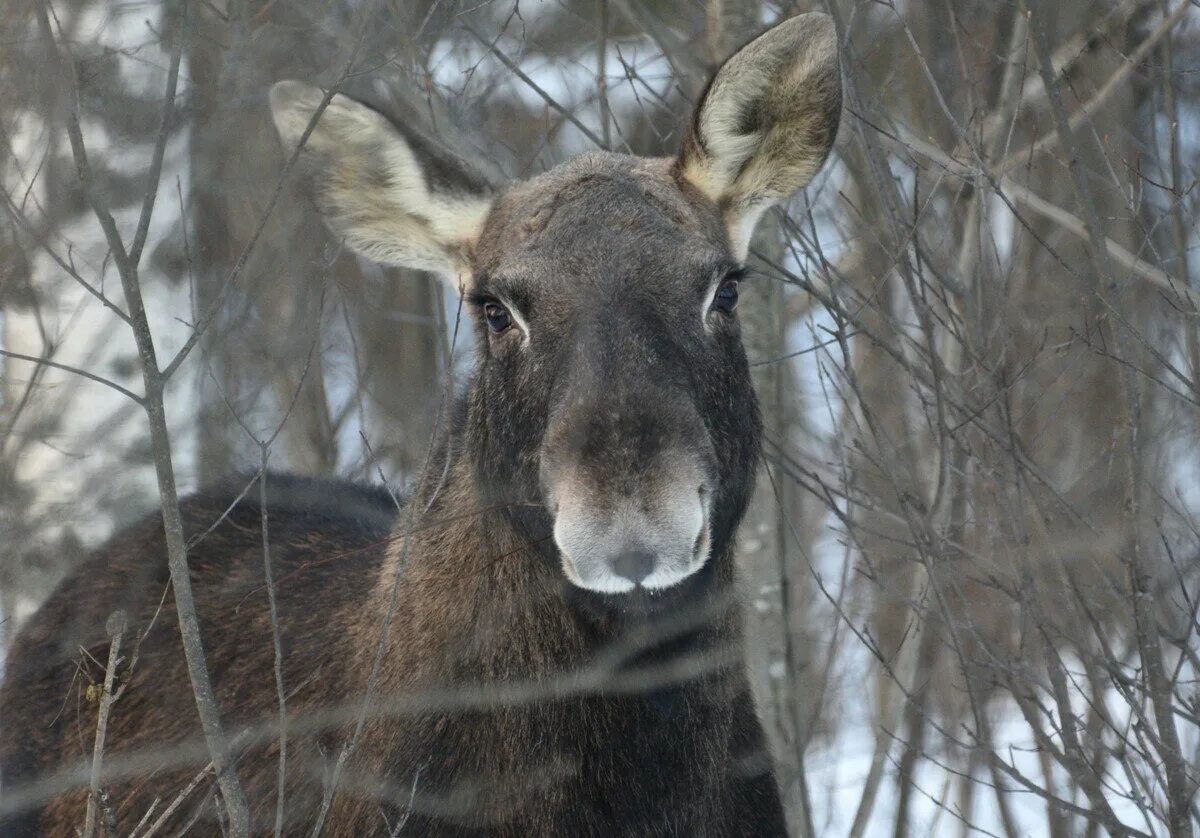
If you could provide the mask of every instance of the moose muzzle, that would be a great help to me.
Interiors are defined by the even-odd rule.
[[[655,458],[665,461],[656,468],[638,469],[644,477],[624,475],[613,481],[595,473],[596,468],[578,464],[560,470],[547,481],[547,493],[554,515],[554,539],[560,553],[563,573],[572,584],[597,593],[624,594],[639,588],[650,592],[672,587],[703,567],[710,552],[709,505],[712,494],[708,473],[697,458],[686,452],[670,451]]]

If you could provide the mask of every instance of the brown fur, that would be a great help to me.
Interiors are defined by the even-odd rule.
[[[289,508],[285,500],[271,515],[273,565],[278,583],[289,713],[303,722],[309,712],[339,708],[353,717],[352,697],[363,694],[398,571],[403,575],[375,697],[398,702],[400,711],[373,716],[341,783],[326,835],[373,834],[385,825],[381,813],[407,801],[407,783],[396,788],[397,755],[414,751],[414,740],[437,739],[456,774],[473,780],[449,791],[416,796],[414,808],[464,825],[513,824],[504,834],[552,834],[554,797],[564,793],[558,781],[577,772],[578,737],[621,735],[621,712],[582,696],[562,701],[549,724],[537,702],[455,715],[436,712],[436,698],[503,682],[525,685],[584,668],[594,651],[560,596],[561,581],[544,564],[520,560],[526,547],[498,513],[448,514],[447,510],[477,509],[456,472],[417,528],[406,551],[404,541],[386,536],[383,506],[364,506],[365,528],[340,509],[329,516]],[[163,553],[161,526],[153,517],[119,535],[58,591],[18,641],[0,700],[5,726],[23,735],[3,737],[6,766],[25,758],[31,779],[89,759],[96,706],[83,698],[88,680],[101,681],[102,670],[84,656],[86,677],[75,672],[81,646],[97,661],[106,660],[105,618],[118,605],[131,614],[130,631],[144,632],[136,668],[109,721],[107,764],[121,772],[133,753],[150,760],[130,778],[103,784],[120,833],[126,834],[157,798],[169,802],[206,761],[175,628],[171,596],[158,608],[166,583],[165,569],[151,572],[143,557]],[[257,504],[244,501],[192,549],[190,559],[212,675],[230,729],[246,722],[272,722],[276,710],[266,593],[262,583]],[[320,801],[320,775],[329,769],[353,726],[345,723],[290,735],[288,749],[287,817],[296,830],[313,823]],[[278,752],[269,733],[263,746],[247,749],[237,764],[260,828],[269,827],[273,816]],[[752,713],[741,674],[727,670],[699,680],[684,701],[730,708],[732,698]],[[87,791],[77,788],[54,798],[42,812],[41,831],[51,835],[70,835],[80,822]],[[224,513],[227,493],[191,498],[184,507],[191,532],[204,531]],[[698,734],[691,746],[694,760],[725,762],[728,744]],[[213,786],[207,781],[172,821],[178,829]],[[736,621],[727,615],[720,633],[736,645]],[[186,752],[155,759],[155,750],[184,743]],[[214,827],[210,804],[199,827],[206,832]],[[423,692],[435,699],[427,712],[421,712]],[[621,784],[617,765],[607,782]],[[423,766],[433,776],[440,766]]]

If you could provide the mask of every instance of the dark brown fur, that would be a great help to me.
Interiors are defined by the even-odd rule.
[[[446,526],[426,522],[413,535],[376,696],[397,705],[372,717],[335,798],[327,834],[348,836],[379,833],[408,806],[414,776],[417,790],[405,834],[736,834],[779,809],[745,681],[737,667],[724,667],[680,685],[667,682],[645,694],[621,685],[616,696],[598,697],[563,684],[564,697],[548,701],[535,684],[586,668],[598,653],[593,634],[606,635],[604,620],[582,620],[565,604],[560,582],[545,564],[520,560],[524,545],[499,512],[485,512]],[[96,708],[81,697],[87,679],[103,679],[94,662],[76,672],[81,645],[99,662],[107,656],[102,624],[114,607],[124,607],[138,630],[155,623],[141,644],[136,670],[110,720],[107,765],[124,774],[132,754],[150,758],[132,777],[103,784],[121,834],[126,834],[157,798],[169,802],[205,762],[169,598],[158,608],[167,582],[164,563],[144,560],[164,553],[160,523],[153,517],[117,536],[59,589],[18,640],[0,701],[6,728],[2,757],[8,785],[43,777],[90,758]],[[288,834],[311,826],[320,802],[321,780],[349,735],[350,725],[305,723],[308,712],[350,708],[364,689],[404,542],[389,537],[390,501],[374,493],[345,490],[336,508],[290,503],[288,495],[311,485],[271,476],[270,525],[281,615],[289,712],[301,722],[289,738],[287,804]],[[211,670],[227,722],[272,722],[275,709],[270,632],[261,569],[258,503],[246,499],[192,549],[190,558]],[[248,748],[237,765],[261,829],[269,828],[273,815],[278,752],[268,732],[265,747]],[[80,823],[87,795],[79,787],[52,800],[41,813],[40,834],[69,835]],[[436,709],[439,699],[463,689],[457,700],[472,701],[472,692],[506,682],[527,693],[511,706],[452,712]],[[196,496],[183,505],[190,531],[204,531],[224,513],[229,492]],[[737,647],[737,625],[729,613],[704,631]],[[172,821],[176,828],[202,803],[212,784],[206,781]],[[744,795],[753,818],[731,820],[730,793]],[[462,510],[456,476],[442,491],[445,505]],[[643,812],[637,803],[649,794],[662,808]],[[210,805],[197,829],[215,831]],[[640,668],[614,664],[614,678]]]

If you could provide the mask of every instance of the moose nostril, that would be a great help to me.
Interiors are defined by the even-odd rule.
[[[620,555],[613,561],[612,568],[616,574],[636,584],[640,583],[653,572],[654,562],[653,554],[643,551],[630,551]]]

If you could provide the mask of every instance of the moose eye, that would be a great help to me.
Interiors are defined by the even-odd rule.
[[[486,302],[483,308],[485,318],[490,332],[494,335],[498,335],[504,332],[510,328],[512,324],[512,319],[510,314],[506,308],[501,304],[496,302]]]
[[[727,279],[720,284],[713,299],[712,307],[727,314],[732,314],[736,308],[738,301],[738,288],[739,284],[736,279]]]

